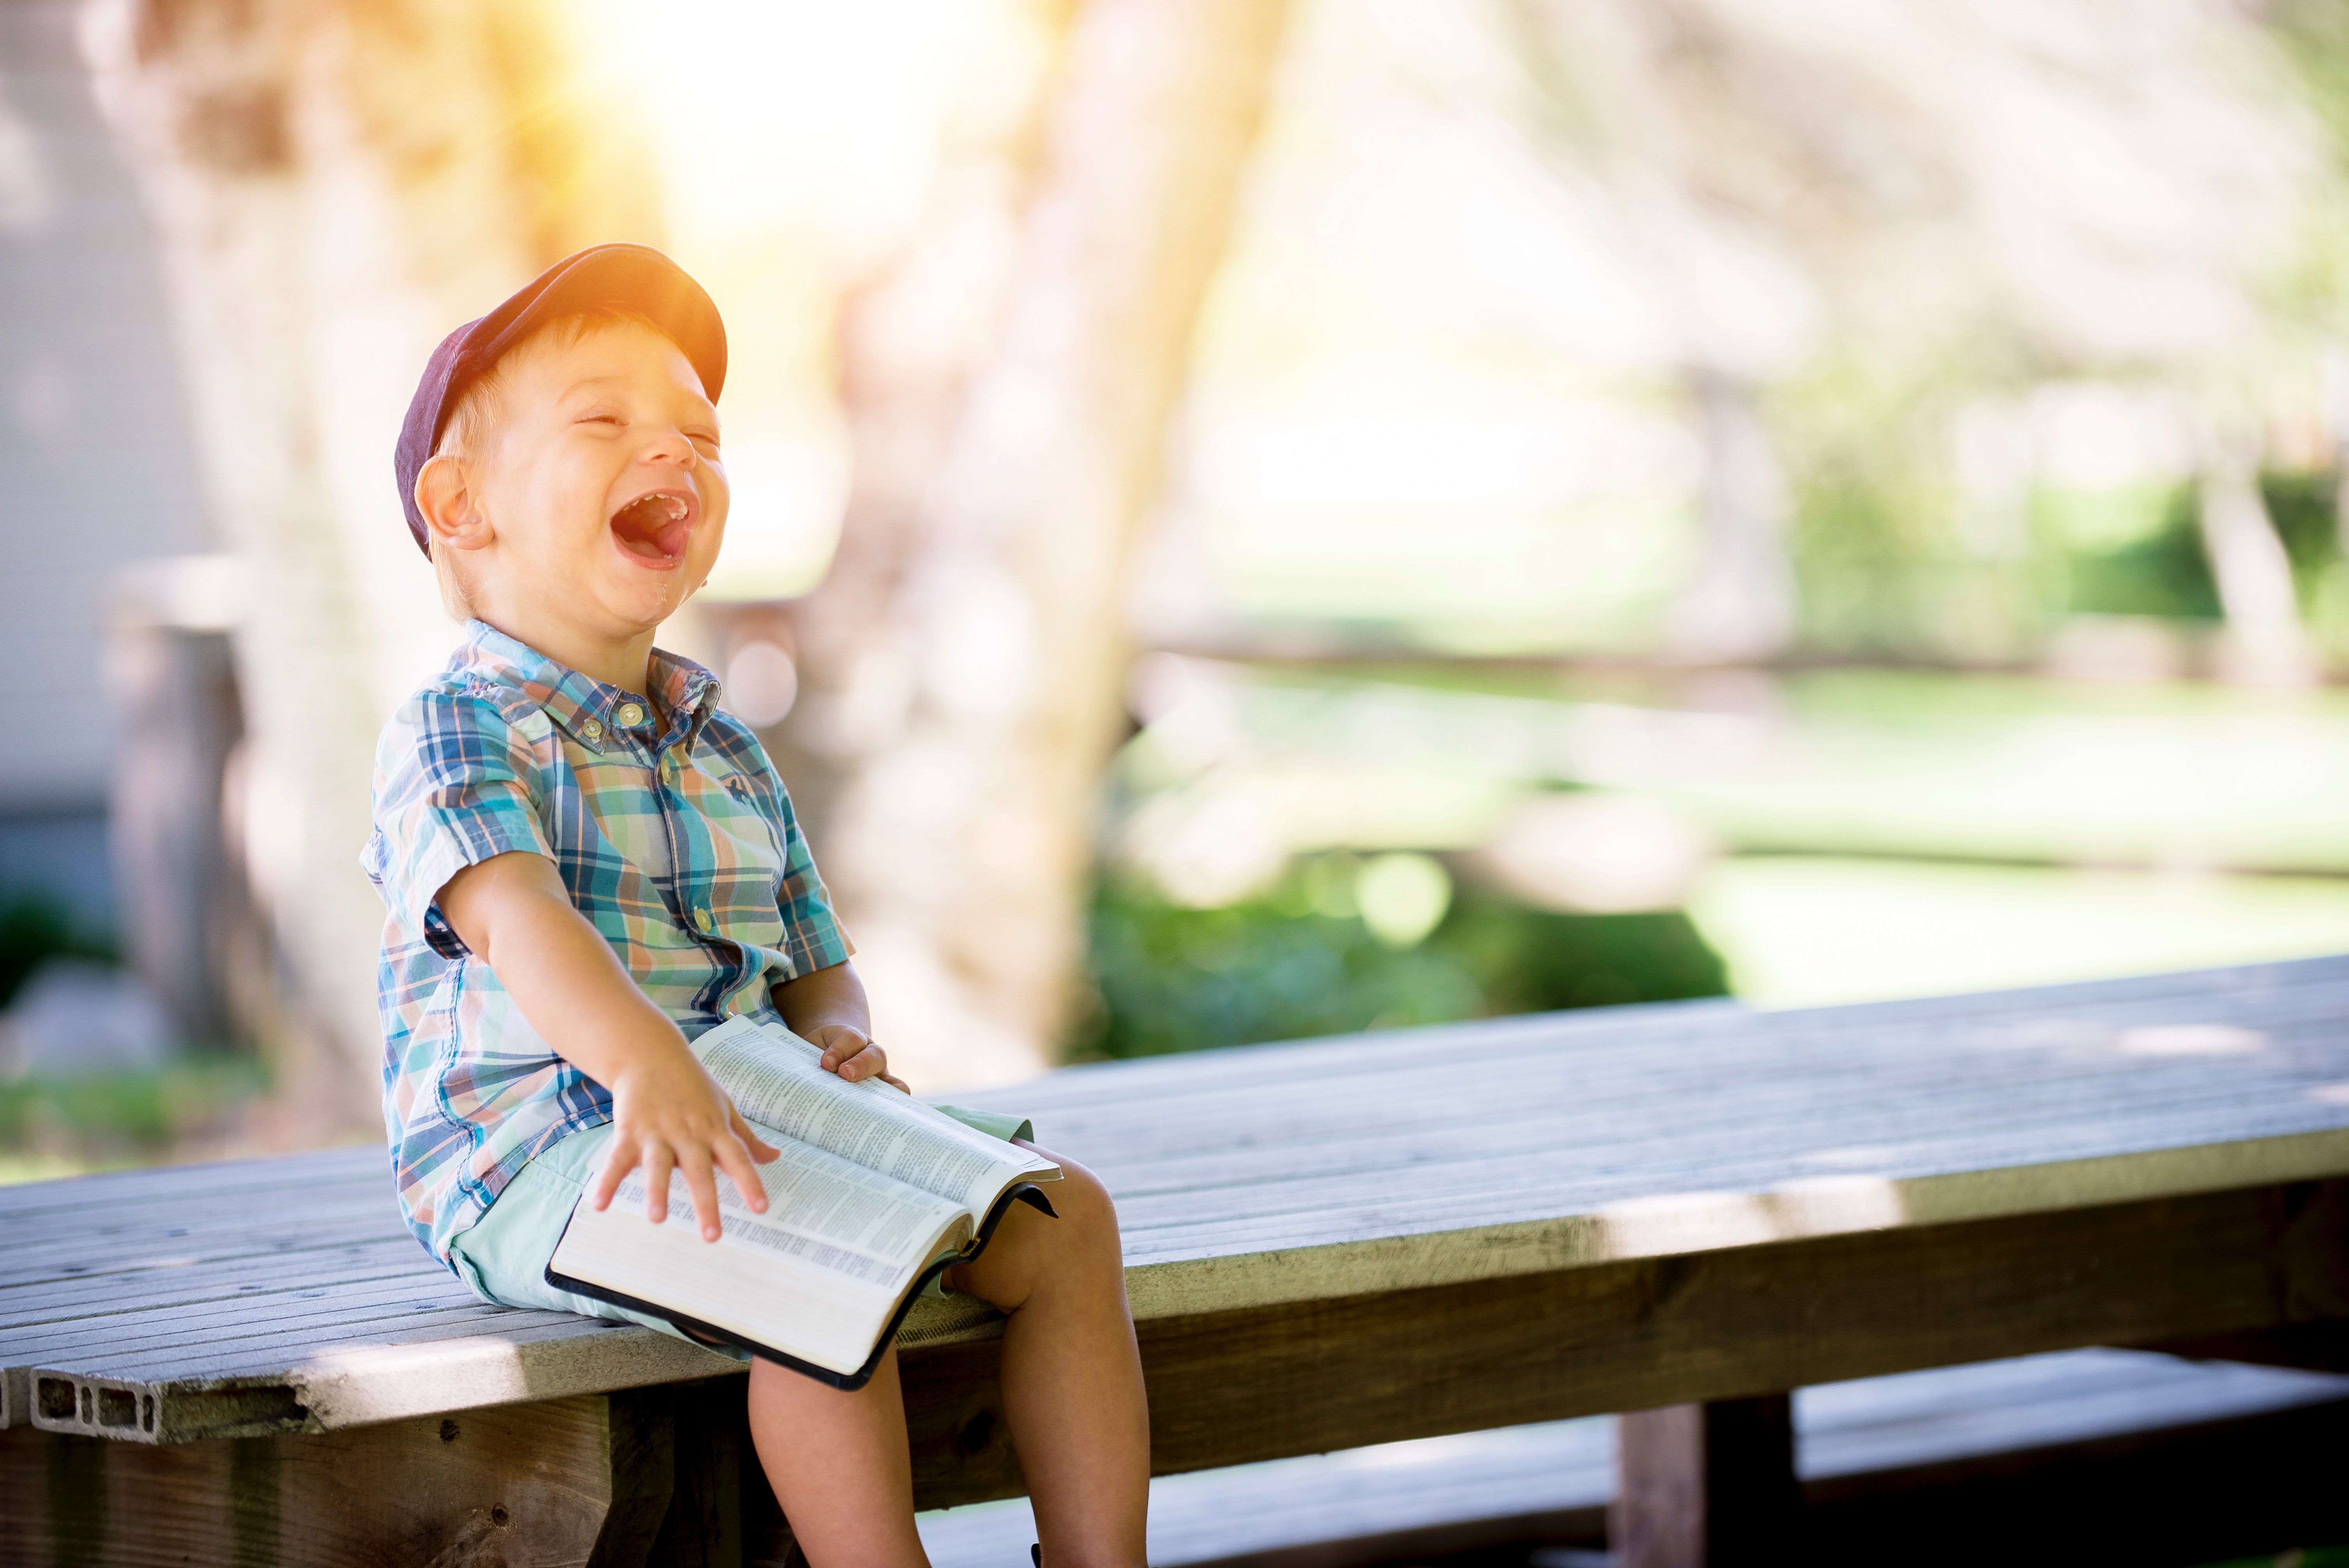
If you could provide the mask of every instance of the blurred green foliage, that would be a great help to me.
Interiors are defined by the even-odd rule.
[[[1920,490],[1904,490],[1899,475],[1851,464],[1827,467],[1798,486],[1796,544],[1806,643],[1826,651],[1893,656],[2014,657],[2065,614],[2130,615],[2206,623],[2221,620],[2223,610],[2200,532],[2198,492],[2192,484],[2104,491],[2041,490],[2033,499],[2030,552],[2008,562],[1968,560],[1916,526],[1947,504]],[[2339,542],[2335,476],[2328,472],[2270,471],[2261,477],[2262,499],[2291,562],[2303,605],[2326,640],[2339,645],[2349,612],[2349,580]]]
[[[2223,613],[2200,536],[2196,494],[2191,487],[2179,486],[2158,502],[2152,528],[2100,550],[2075,545],[2067,553],[2065,608],[2075,614],[2156,616],[2215,622]]]
[[[2338,489],[2334,474],[2319,472],[2270,472],[2261,477],[2261,492],[2271,519],[2303,591],[2341,559],[2337,518]]]
[[[112,963],[118,957],[110,941],[76,929],[63,904],[37,894],[0,895],[0,1007],[6,1006],[36,968],[52,957],[76,957]]]
[[[0,1151],[36,1151],[87,1166],[149,1161],[166,1155],[184,1140],[214,1130],[268,1087],[265,1068],[250,1057],[209,1055],[184,1057],[153,1068],[112,1070],[68,1076],[36,1075],[0,1085]]]
[[[2215,622],[2222,614],[2218,590],[2200,536],[2198,497],[2193,487],[2179,484],[2160,500],[2154,526],[2105,550],[2074,548],[2068,555],[2066,608],[2075,613],[2150,615]],[[2304,605],[2313,605],[2342,559],[2336,527],[2336,488],[2333,475],[2321,472],[2271,471],[2261,476],[2261,497],[2289,559]]]
[[[1727,989],[1723,963],[1681,913],[1572,916],[1530,910],[1473,889],[1463,889],[1435,930],[1415,945],[1396,950],[1377,940],[1356,913],[1330,913],[1320,888],[1334,857],[1299,863],[1268,893],[1226,909],[1194,910],[1174,905],[1133,879],[1107,878],[1097,888],[1090,917],[1089,974],[1092,1004],[1071,1034],[1071,1058],[1118,1057],[1564,1008],[1723,995]]]

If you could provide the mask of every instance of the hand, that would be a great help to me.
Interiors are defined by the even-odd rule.
[[[647,1219],[665,1222],[672,1170],[683,1171],[704,1241],[716,1242],[721,1233],[714,1171],[722,1167],[753,1212],[763,1212],[769,1204],[753,1162],[772,1161],[781,1152],[757,1137],[707,1068],[679,1040],[673,1047],[634,1053],[612,1081],[615,1132],[592,1194],[594,1209],[605,1210],[624,1176],[641,1164],[648,1187]]]
[[[850,1082],[874,1078],[910,1096],[910,1087],[887,1072],[885,1053],[864,1031],[846,1024],[828,1024],[812,1028],[804,1037],[823,1050],[821,1066]]]

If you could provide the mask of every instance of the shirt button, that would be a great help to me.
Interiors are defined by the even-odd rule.
[[[707,934],[714,930],[714,922],[707,908],[697,908],[694,912],[694,920],[697,926]]]
[[[633,727],[642,722],[645,717],[644,708],[633,702],[626,702],[620,705],[616,711],[616,718],[622,727]]]
[[[599,740],[603,732],[603,727],[599,721],[591,718],[585,721],[581,727],[583,735],[590,741]]]

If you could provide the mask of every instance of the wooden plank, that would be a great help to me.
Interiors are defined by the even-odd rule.
[[[1138,1128],[1053,1129],[1052,1148],[1091,1148],[1132,1198],[1316,1175],[1396,1170],[1399,1145],[1414,1165],[1582,1150],[1601,1170],[1600,1150],[1643,1150],[1662,1164],[1809,1154],[1837,1148],[1841,1123],[1864,1122],[1869,1148],[1894,1158],[1914,1144],[1943,1145],[1952,1164],[2009,1163],[2047,1134],[2074,1142],[2129,1122],[2164,1125],[2181,1141],[2230,1140],[2342,1125],[2327,1080],[2349,1067],[2346,1059],[2304,1073],[2227,1071],[2171,1072],[2165,1083],[2114,1082],[2110,1074],[2078,1073],[2059,1080],[2009,1065],[2002,1073],[1971,1072],[1967,1083],[1921,1075],[1869,1077],[1864,1096],[1833,1077],[1785,1075],[1748,1084],[1722,1074],[1705,1093],[1617,1102],[1572,1082],[1481,1087],[1478,1097],[1450,1103],[1433,1089],[1401,1081],[1383,1092],[1377,1106],[1341,1117],[1321,1104],[1282,1105],[1265,1110],[1266,1129],[1221,1128],[1191,1143],[1156,1150],[1131,1147]],[[1184,1111],[1216,1120],[1229,1104],[1205,1099]]]
[[[1621,1568],[1744,1568],[1789,1561],[1798,1555],[1802,1500],[1795,1471],[1792,1399],[1778,1394],[1629,1412],[1618,1419],[1619,1485],[1609,1516],[1609,1541]]]
[[[1148,1561],[1166,1568],[1242,1562],[1282,1568],[1359,1568],[1506,1545],[1604,1540],[1606,1506],[1616,1494],[1614,1419],[1596,1417],[1397,1443],[1161,1478],[1151,1486]],[[2220,1422],[2251,1442],[2265,1429],[2254,1418],[2310,1407],[2327,1407],[2334,1429],[2349,1437],[2349,1379],[2229,1365],[2205,1366],[2141,1352],[2089,1349],[1806,1388],[1795,1398],[1801,1476],[1810,1488],[1869,1477],[1865,1486],[1913,1488],[1920,1474],[1965,1475],[2002,1456],[2033,1450],[2041,1463],[2115,1439],[2153,1439]],[[1037,1535],[1024,1499],[925,1514],[918,1522],[934,1568],[996,1568],[1015,1562]]]
[[[315,1326],[406,1320],[420,1309],[435,1312],[481,1309],[488,1305],[445,1274],[437,1277],[410,1275],[316,1284],[295,1289],[245,1293],[210,1302],[76,1317],[12,1333],[10,1343],[45,1357],[97,1347],[117,1357],[135,1357],[154,1346],[186,1351],[222,1340],[248,1339],[257,1334],[300,1335]]]
[[[336,1430],[424,1414],[625,1389],[740,1373],[740,1363],[682,1340],[639,1326],[553,1313],[520,1313],[485,1307],[467,1321],[446,1322],[399,1338],[358,1332],[276,1352],[193,1357],[155,1366],[35,1369],[35,1421],[40,1427],[140,1442],[172,1443],[224,1434]],[[131,1398],[140,1424],[134,1430],[109,1423],[102,1391],[110,1387]],[[38,1396],[45,1379],[72,1390],[54,1417],[43,1409]],[[155,1398],[154,1430],[146,1430],[144,1398]],[[77,1395],[83,1387],[92,1391],[86,1406]]]
[[[333,1319],[277,1331],[257,1325],[251,1333],[185,1347],[145,1346],[119,1351],[104,1346],[55,1358],[62,1367],[36,1367],[36,1376],[47,1376],[71,1367],[73,1376],[206,1387],[222,1378],[285,1380],[290,1368],[328,1358],[347,1350],[376,1351],[408,1350],[460,1340],[470,1343],[486,1337],[495,1344],[516,1343],[535,1329],[564,1328],[581,1333],[601,1333],[600,1320],[574,1320],[573,1315],[535,1311],[518,1312],[476,1302],[472,1305],[376,1318]]]
[[[372,1240],[403,1233],[388,1191],[349,1189],[310,1194],[301,1204],[220,1206],[202,1202],[150,1202],[111,1210],[81,1208],[31,1216],[0,1230],[0,1236],[12,1247],[49,1247],[76,1270],[119,1267],[115,1256],[129,1250],[188,1253],[208,1243],[255,1236],[272,1237],[290,1246],[316,1245],[304,1238],[316,1229],[364,1227],[360,1233]]]
[[[383,1148],[371,1144],[304,1153],[96,1173],[63,1181],[0,1186],[0,1218],[78,1207],[115,1207],[125,1203],[198,1194],[208,1197],[237,1193],[294,1195],[316,1188],[388,1179],[388,1157]]]
[[[2349,1449],[2349,1405],[2333,1403],[2196,1428],[2133,1434],[2086,1443],[1820,1480],[1805,1485],[1804,1562],[1826,1568],[1871,1568],[1887,1561],[1887,1542],[1897,1542],[1899,1561],[1922,1568],[1972,1568],[1986,1563],[2051,1568],[2085,1563],[2189,1564],[2285,1556],[2304,1542],[2349,1539],[2349,1490],[2340,1486],[2340,1456]]]
[[[1608,1411],[1751,1396],[1824,1382],[2092,1344],[2133,1344],[2349,1316],[2349,1182],[2281,1186],[1644,1259],[1381,1295],[1142,1321],[1137,1326],[1152,1394],[1154,1465],[1163,1474],[1382,1441]],[[919,1498],[929,1507],[1009,1495],[1019,1488],[992,1378],[996,1346],[979,1343],[908,1353],[902,1357]]]
[[[743,1546],[754,1504],[742,1494],[749,1460],[740,1378],[729,1377],[616,1395],[564,1398],[378,1424],[349,1432],[218,1439],[149,1448],[20,1429],[0,1435],[0,1494],[9,1504],[0,1539],[0,1565],[74,1564],[78,1568],[158,1568],[166,1563],[231,1562],[257,1568],[313,1564],[508,1568],[752,1568]]]
[[[327,1563],[355,1568],[408,1568],[425,1563],[535,1568],[589,1562],[616,1496],[644,1486],[640,1452],[621,1449],[617,1489],[607,1400],[595,1397],[397,1422],[329,1435],[220,1439],[159,1447],[105,1442],[22,1429],[0,1434],[0,1496],[9,1500],[0,1563],[150,1568],[191,1562],[303,1568]],[[598,1560],[639,1568],[643,1552]],[[667,1499],[651,1500],[656,1528]]]
[[[330,1249],[325,1255],[274,1253],[160,1267],[134,1276],[80,1276],[22,1286],[0,1295],[0,1314],[10,1326],[28,1326],[72,1316],[140,1310],[181,1304],[191,1305],[316,1284],[324,1278],[345,1282],[446,1275],[426,1258],[409,1237]]]
[[[2239,1183],[2318,1179],[2349,1168],[2349,1150],[2339,1135],[2324,1134],[2305,1140],[2173,1150],[2017,1171],[1989,1171],[1901,1182],[1804,1185],[1762,1193],[1702,1191],[1670,1194],[1560,1219],[1464,1229],[1458,1209],[1395,1205],[1356,1220],[1373,1233],[1360,1242],[1314,1244],[1331,1227],[1309,1216],[1278,1227],[1201,1226],[1161,1262],[1136,1263],[1129,1250],[1128,1286],[1137,1319],[1302,1301],[1478,1278],[1494,1279],[1637,1258],[1665,1258],[1768,1241],[1840,1234],[1888,1233],[1914,1226],[2079,1209],[2141,1194],[2218,1191]]]
[[[1035,1107],[1053,1114],[1156,1099],[1199,1087],[1198,1062],[1211,1059],[1223,1081],[1251,1095],[1328,1078],[1333,1048],[1347,1053],[1347,1071],[1374,1071],[1455,1057],[1514,1066],[1516,1054],[1585,1048],[1701,1050],[1730,1039],[1760,1044],[1799,1037],[1828,1042],[1893,1037],[1931,1044],[1939,1034],[2024,1020],[2108,1016],[2116,1026],[2175,1018],[2178,1008],[2287,1010],[2294,1016],[2339,1016],[2349,985],[2349,959],[2332,957],[2285,964],[1849,1006],[1759,1014],[1727,1002],[1658,1004],[1383,1032],[1368,1036],[1229,1047],[1213,1053],[1078,1066],[1026,1084],[965,1092],[957,1098],[999,1109]],[[1649,1063],[1669,1071],[1674,1058],[1668,1054]],[[2301,1007],[2292,998],[2303,992],[2314,1000]]]
[[[1735,1104],[1723,1090],[1895,1106],[1909,1103],[1901,1088],[1993,1090],[2002,1084],[2116,1083],[2124,1095],[2159,1095],[2164,1086],[2217,1085],[2231,1078],[2290,1078],[2297,1066],[2320,1075],[2339,1064],[2339,1027],[2331,1017],[2291,1026],[2255,1016],[2237,1021],[2173,1018],[2135,1028],[2032,1021],[2042,1038],[2015,1040],[2023,1028],[1976,1032],[1977,1038],[1935,1041],[1915,1037],[1833,1039],[1785,1038],[1757,1024],[1747,1037],[1713,1043],[1670,1042],[1670,1059],[1656,1060],[1663,1044],[1626,1051],[1607,1041],[1557,1042],[1539,1055],[1496,1062],[1490,1052],[1470,1049],[1454,1059],[1433,1050],[1394,1070],[1366,1068],[1345,1042],[1319,1047],[1320,1073],[1308,1080],[1257,1088],[1210,1080],[1201,1068],[1185,1082],[1133,1086],[1138,1099],[1121,1107],[1054,1108],[1040,1084],[988,1096],[1040,1116],[1053,1132],[1140,1137],[1137,1159],[1190,1147],[1244,1150],[1269,1123],[1304,1110],[1311,1126],[1392,1135],[1472,1113],[1523,1121],[1537,1103],[1571,1116],[1610,1117],[1625,1106],[1661,1108],[1690,1100],[1711,1109]],[[1169,1126],[1200,1110],[1217,1114],[1197,1121],[1193,1141],[1168,1137]],[[2193,1037],[2151,1030],[2213,1030],[2200,1044],[2218,1059],[2196,1057]]]
[[[2349,1171],[2349,1097],[2310,1093],[2349,1079],[2349,962],[2327,960],[2251,971],[1773,1016],[1718,1006],[1629,1009],[1613,1017],[1537,1019],[1090,1069],[1004,1094],[1007,1103],[1086,1105],[1061,1148],[1101,1170],[1122,1202],[1133,1305],[1143,1321],[1445,1285],[1730,1248],[2332,1176]],[[295,1387],[314,1366],[400,1366],[427,1382],[438,1375],[425,1347],[445,1342],[456,1387],[511,1387],[511,1377],[481,1375],[482,1339],[527,1335],[539,1375],[578,1388],[548,1357],[606,1358],[590,1335],[558,1351],[533,1318],[477,1309],[419,1251],[415,1275],[350,1267],[354,1248],[397,1249],[403,1235],[372,1150],[313,1159],[340,1184],[274,1217],[219,1198],[221,1185],[265,1183],[265,1166],[202,1167],[177,1189],[158,1173],[56,1184],[80,1195],[0,1218],[20,1283],[0,1292],[0,1367],[25,1367],[33,1346],[71,1350],[50,1372],[106,1377],[159,1397],[237,1377]],[[2186,1017],[2270,1031],[2269,1047],[2224,1058],[2127,1055],[2112,1043],[2129,1020]],[[1430,1072],[1430,1044],[1493,1045],[1475,1073]],[[94,1253],[123,1264],[120,1312],[104,1313]],[[1233,1158],[1149,1152],[1178,1134],[1204,1147],[1240,1140]],[[243,1304],[191,1270],[235,1270]],[[354,1409],[407,1409],[378,1386]],[[933,1337],[986,1336],[994,1326],[976,1320]],[[126,1214],[88,1198],[145,1194]],[[337,1306],[287,1305],[323,1285]],[[57,1305],[70,1300],[90,1314],[79,1327]]]
[[[2193,1035],[2137,1034],[2127,1047],[2054,1040],[2033,1051],[1990,1044],[1898,1063],[1813,1052],[1798,1064],[1728,1060],[1683,1086],[1651,1068],[1637,1094],[1611,1094],[1592,1064],[1566,1057],[1501,1078],[1449,1083],[1431,1073],[1352,1077],[1334,1060],[1325,1087],[1256,1096],[1198,1092],[1123,1114],[1040,1119],[1048,1143],[1093,1142],[1112,1162],[1140,1171],[1163,1161],[1188,1160],[1214,1171],[1213,1162],[1256,1159],[1275,1130],[1281,1148],[1382,1139],[1407,1143],[1475,1124],[1537,1138],[1546,1125],[1563,1144],[1568,1130],[1619,1136],[1653,1132],[1682,1147],[1699,1148],[1694,1132],[1673,1133],[1692,1122],[1744,1128],[1738,1147],[1758,1134],[1766,1147],[1808,1126],[1812,1143],[1842,1120],[1894,1115],[1916,1133],[1998,1138],[2004,1124],[1980,1115],[2009,1100],[2051,1124],[2095,1125],[2087,1113],[2106,1109],[2136,1113],[2205,1110],[2210,1138],[2240,1137],[2234,1118],[2260,1108],[2309,1119],[2302,1125],[2338,1125],[2321,1094],[2349,1069],[2349,1044],[2335,1023],[2320,1035],[2253,1046],[2232,1026],[2207,1026],[2209,1049],[2241,1053],[2212,1058],[2137,1057],[2137,1051],[2194,1045]],[[1170,1137],[1167,1123],[1195,1122],[1194,1138]],[[1800,1109],[1805,1117],[1790,1124],[1768,1112]]]
[[[262,1376],[280,1373],[252,1354],[274,1343],[285,1348],[289,1362],[304,1352],[331,1348],[354,1337],[381,1343],[384,1338],[373,1322],[328,1331],[277,1328],[243,1336],[225,1352],[209,1345],[197,1346],[160,1365],[138,1356],[103,1355],[80,1368],[129,1380],[152,1380],[180,1373],[217,1374],[225,1369]],[[1247,1300],[1247,1291],[1234,1288],[1231,1265],[1235,1261],[1253,1264],[1291,1291],[1325,1295],[1349,1282],[1332,1278],[1329,1268],[1299,1268],[1297,1259],[1277,1255],[1223,1261],[1216,1288],[1223,1301]],[[1442,1237],[1463,1256],[1476,1258],[1480,1266],[1510,1265],[1511,1250],[1490,1234]],[[1144,1319],[1166,1315],[1185,1303],[1176,1292],[1152,1293],[1148,1271],[1137,1270],[1134,1294],[1138,1311]],[[1671,1226],[1661,1226],[1664,1233],[1650,1238],[1666,1250],[1688,1251],[1705,1238],[1671,1234]],[[428,1332],[408,1331],[391,1336],[415,1344],[444,1332],[436,1326]],[[1597,1249],[1585,1239],[1578,1253],[1571,1244],[1563,1250],[1587,1260]],[[500,1315],[479,1308],[474,1323],[496,1323]],[[1659,1228],[1660,1217],[1651,1208],[1641,1222],[1651,1229]],[[1736,1240],[1733,1225],[1714,1239]],[[1520,1257],[1513,1264],[1521,1272],[1533,1272]],[[430,1375],[419,1365],[417,1376]],[[1368,1283],[1374,1289],[1378,1282],[1374,1274]]]

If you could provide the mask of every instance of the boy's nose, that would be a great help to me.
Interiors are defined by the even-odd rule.
[[[646,461],[671,461],[687,469],[692,469],[698,461],[698,450],[690,439],[677,432],[668,432],[657,438],[643,455]]]

